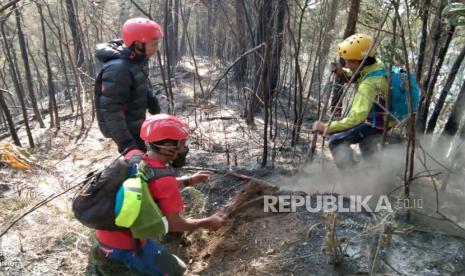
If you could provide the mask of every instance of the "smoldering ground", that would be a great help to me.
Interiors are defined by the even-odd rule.
[[[305,166],[300,173],[290,178],[285,179],[279,184],[282,189],[294,191],[302,191],[308,194],[323,193],[332,193],[344,195],[348,197],[356,195],[378,197],[382,195],[401,196],[404,188],[404,183],[407,148],[405,143],[401,144],[388,145],[381,151],[377,152],[374,160],[364,161],[357,152],[358,148],[354,147],[359,163],[351,169],[341,170],[337,169],[332,160],[317,159],[311,164]],[[434,216],[439,211],[458,224],[465,226],[465,192],[464,169],[465,143],[456,139],[432,139],[432,137],[417,138],[415,153],[413,180],[410,189],[410,198],[423,200],[421,213]]]

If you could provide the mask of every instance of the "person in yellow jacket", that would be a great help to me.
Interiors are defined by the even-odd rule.
[[[313,131],[329,135],[329,147],[338,168],[345,168],[353,166],[355,163],[352,150],[350,145],[359,144],[362,155],[365,159],[370,157],[376,150],[376,144],[373,140],[374,136],[381,135],[384,127],[383,114],[384,98],[387,96],[389,87],[387,78],[384,76],[369,76],[370,73],[384,69],[384,65],[380,60],[376,59],[376,52],[373,48],[369,53],[373,40],[371,36],[363,34],[354,34],[339,44],[339,56],[345,60],[345,67],[350,70],[345,71],[340,68],[333,68],[337,74],[345,74],[349,76],[356,71],[367,54],[368,56],[356,78],[356,90],[352,104],[347,116],[339,120],[333,121],[329,125],[323,122],[318,121],[313,124]]]

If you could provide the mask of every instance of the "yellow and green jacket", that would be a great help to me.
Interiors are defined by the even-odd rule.
[[[374,64],[366,66],[360,71],[360,76],[356,82],[356,90],[352,104],[348,115],[344,118],[338,121],[334,121],[329,125],[327,133],[329,134],[344,131],[363,123],[367,123],[371,124],[371,118],[368,118],[373,107],[374,102],[377,101],[377,95],[383,95],[385,99],[387,96],[389,87],[387,78],[383,76],[372,77],[365,79],[365,76],[371,72],[384,69],[384,64],[379,60]],[[384,124],[382,121],[382,117],[377,114],[376,127],[378,128]]]

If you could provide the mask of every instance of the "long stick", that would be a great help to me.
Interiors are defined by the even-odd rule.
[[[70,187],[62,192],[58,194],[52,194],[47,197],[43,200],[39,202],[27,211],[17,218],[11,223],[0,233],[0,237],[1,237],[7,233],[10,229],[27,215],[31,213],[50,202],[55,199],[84,184],[96,174],[105,169],[111,165],[119,159],[122,155],[123,154],[119,154],[114,160],[104,168],[99,171],[94,171],[91,173],[85,173],[89,175],[89,176],[84,179],[84,180]],[[80,178],[83,174],[81,174],[72,180],[71,183],[75,181]]]
[[[184,167],[182,168],[186,170],[197,171],[204,170],[213,172],[218,174],[229,175],[239,178],[244,180],[253,181],[260,184],[268,186],[276,186],[276,185],[270,182],[264,180],[249,176],[237,173],[232,171],[217,169],[212,168],[196,167],[191,166],[189,167]]]
[[[329,102],[329,100],[334,93],[334,92],[336,85],[336,74],[332,73],[331,76],[332,79],[331,84],[331,90],[330,95],[327,96],[324,103],[323,110],[320,112],[319,121],[323,120],[326,113]],[[307,161],[313,162],[314,153],[316,148],[316,144],[318,135],[318,132],[314,132],[313,135],[312,139],[312,143],[305,160],[305,163],[309,162]]]

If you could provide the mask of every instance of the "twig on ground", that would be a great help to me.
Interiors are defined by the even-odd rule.
[[[0,233],[0,237],[1,237],[7,233],[12,227],[20,221],[26,216],[31,213],[55,199],[82,185],[89,179],[93,177],[97,171],[94,171],[94,173],[87,177],[82,181],[66,189],[62,192],[57,194],[53,193],[45,198],[45,199],[39,202],[12,222]],[[70,183],[72,183],[84,175],[89,174],[86,172],[74,178]],[[117,159],[118,160],[121,155],[121,154],[116,158],[108,165],[103,169],[102,170],[114,163]]]

